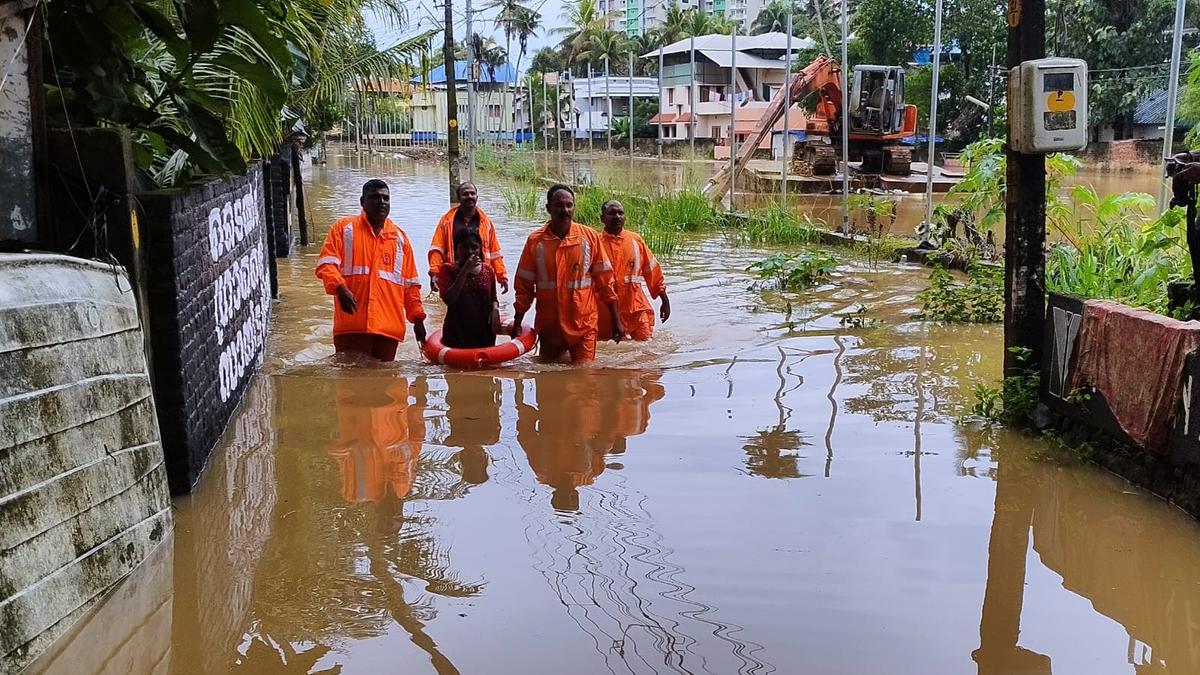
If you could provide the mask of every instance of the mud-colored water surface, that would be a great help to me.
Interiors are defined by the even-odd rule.
[[[595,368],[521,362],[491,372],[451,373],[422,362],[411,340],[393,365],[335,360],[330,343],[330,301],[313,275],[316,245],[282,262],[270,353],[195,495],[177,500],[175,537],[59,648],[38,663],[38,672],[71,673],[848,673],[1200,673],[1200,527],[1171,507],[1098,470],[1056,459],[1042,440],[955,423],[976,384],[999,378],[1001,328],[930,325],[911,319],[927,270],[845,260],[834,280],[808,293],[787,296],[756,287],[744,269],[766,251],[735,248],[716,232],[689,240],[684,252],[664,261],[675,314],[650,344],[603,346]],[[335,217],[356,211],[359,187],[367,177],[382,176],[391,183],[394,218],[422,251],[446,203],[443,169],[402,160],[377,160],[368,167],[335,157],[329,166],[313,168],[308,195],[320,238]],[[511,267],[533,222],[507,218],[490,181],[481,180],[481,205],[496,221]],[[435,326],[441,313],[432,296],[426,300]]]

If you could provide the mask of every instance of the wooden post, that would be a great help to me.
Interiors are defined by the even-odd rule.
[[[300,246],[309,246],[309,234],[301,168],[301,154],[302,150],[301,143],[297,141],[291,141],[291,166],[293,177],[293,188],[297,210],[299,231]]]
[[[1006,151],[1007,167],[1005,265],[1004,371],[1006,376],[1017,375],[1024,363],[1040,364],[1044,327],[1045,305],[1045,162],[1043,154],[1019,154],[1009,147]],[[1024,61],[1045,57],[1045,0],[1009,0],[1007,65],[1010,70]],[[1013,352],[1014,348],[1030,349],[1030,360],[1024,362]],[[1013,118],[1009,115],[1009,139],[1013,132]],[[1010,85],[1009,98],[1010,109],[1015,103]]]
[[[445,38],[443,48],[445,75],[446,80],[447,148],[448,173],[450,204],[458,203],[459,171],[459,153],[456,90],[456,80],[453,29],[454,19],[451,0],[444,0]]]

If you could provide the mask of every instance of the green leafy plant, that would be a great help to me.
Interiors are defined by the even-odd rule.
[[[754,273],[761,280],[774,282],[782,290],[796,290],[808,287],[829,278],[836,269],[837,262],[832,256],[820,251],[811,251],[803,253],[793,254],[776,253],[750,265],[746,270]]]
[[[1015,355],[1018,366],[1018,374],[1004,378],[999,388],[983,383],[974,383],[974,401],[968,414],[963,416],[959,421],[977,421],[989,424],[999,423],[1011,426],[1026,427],[1031,425],[1033,411],[1038,402],[1040,381],[1038,369],[1032,362],[1032,352],[1026,348],[1014,347],[1009,350]]]
[[[959,282],[951,272],[940,266],[934,268],[930,275],[928,288],[918,294],[917,298],[921,305],[921,311],[917,314],[917,319],[955,323],[993,323],[1002,320],[1004,307],[1002,270],[997,267],[975,263],[969,268],[966,283]]]
[[[1152,220],[1147,217],[1155,204],[1152,196],[1139,193],[1114,194],[1100,197],[1090,188],[1078,187],[1073,191],[1075,224],[1062,232],[1069,242],[1051,246],[1047,260],[1046,276],[1048,289],[1091,298],[1105,298],[1163,313],[1168,311],[1167,287],[1172,280],[1191,278],[1192,272],[1184,229],[1184,210],[1173,209]]]
[[[738,243],[779,245],[808,243],[819,241],[820,231],[825,228],[825,223],[806,214],[799,214],[777,203],[773,203],[765,209],[752,213],[740,224],[726,228],[725,233],[727,237]]]
[[[839,324],[844,327],[859,329],[868,328],[874,326],[879,321],[868,316],[868,310],[867,306],[863,304],[859,304],[851,313],[840,315],[839,320]]]
[[[849,211],[853,214],[863,216],[865,220],[865,228],[858,228],[870,237],[880,237],[891,228],[897,217],[896,204],[894,200],[867,193],[859,193],[848,196],[847,202]]]

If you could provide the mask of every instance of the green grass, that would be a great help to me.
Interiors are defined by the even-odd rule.
[[[500,191],[504,201],[504,207],[507,214],[514,217],[523,218],[537,218],[541,210],[541,201],[543,197],[543,191],[536,187],[502,187]]]
[[[799,214],[778,204],[773,204],[763,210],[751,213],[741,225],[727,225],[725,235],[736,243],[751,245],[786,245],[811,243],[819,240],[821,230],[827,229],[825,222],[805,214]]]
[[[519,181],[533,183],[538,181],[540,176],[531,151],[525,150],[518,150],[510,152],[499,153],[489,145],[482,144],[476,146],[475,155],[476,166],[481,170],[501,175]]]

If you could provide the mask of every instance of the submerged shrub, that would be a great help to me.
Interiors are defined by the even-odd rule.
[[[928,288],[918,294],[917,298],[921,305],[921,310],[915,317],[922,320],[956,323],[993,323],[1002,320],[1004,310],[1003,283],[1003,272],[1001,268],[973,263],[969,268],[966,283],[959,283],[953,274],[941,266],[935,267],[930,275]]]
[[[809,251],[796,254],[776,253],[750,265],[746,270],[754,273],[761,280],[775,282],[781,290],[796,290],[808,287],[829,278],[836,269],[837,261],[827,253],[820,251]]]

